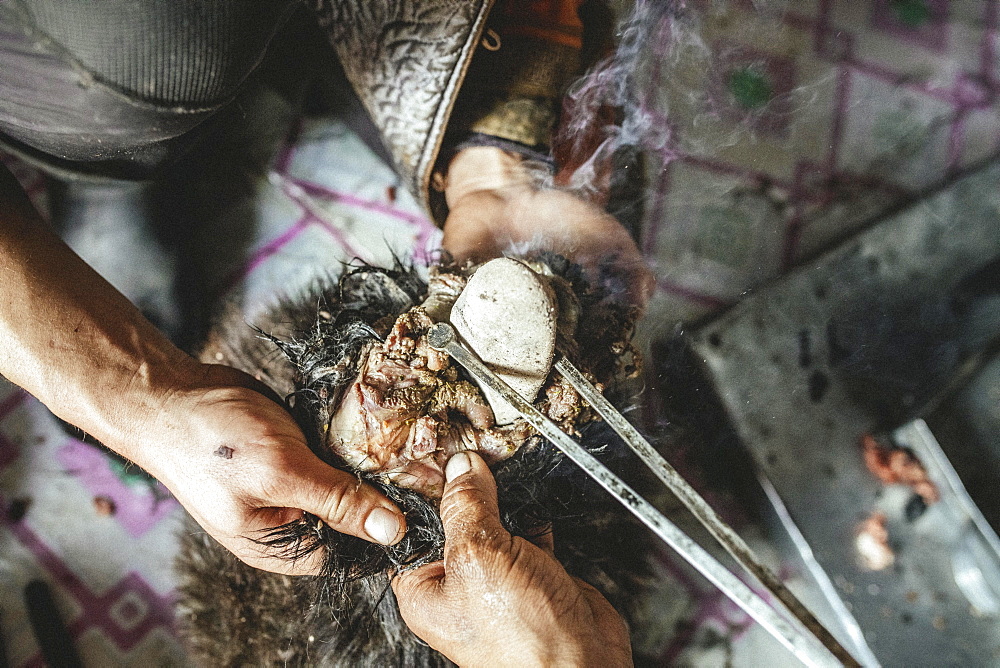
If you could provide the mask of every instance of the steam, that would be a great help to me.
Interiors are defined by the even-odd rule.
[[[677,25],[684,13],[684,3],[671,0],[638,0],[631,15],[619,25],[616,50],[595,66],[572,86],[564,102],[566,112],[555,144],[568,156],[567,162],[575,167],[564,186],[587,196],[592,196],[603,189],[606,169],[615,153],[626,147],[634,147],[665,154],[672,146],[672,132],[660,105],[653,105],[640,91],[641,75],[650,73],[647,68],[654,67],[679,53],[679,49],[671,48],[678,35]],[[685,35],[695,35],[695,31],[683,31]],[[608,119],[610,112],[620,117]],[[700,49],[702,45],[696,41],[694,45]]]
[[[755,136],[759,119],[789,118],[792,109],[802,104],[798,97],[813,95],[807,90],[782,91],[756,106],[736,111],[741,114],[740,123],[722,123],[723,117],[734,108],[727,87],[730,63],[739,52],[737,47],[720,47],[705,36],[705,27],[714,18],[733,11],[731,3],[720,0],[693,2],[686,0],[637,0],[630,14],[619,23],[616,36],[616,48],[571,87],[564,102],[564,116],[555,143],[562,162],[570,167],[559,184],[592,199],[607,189],[613,155],[625,149],[638,150],[653,158],[661,169],[681,155],[707,155]],[[752,2],[752,20],[771,24],[782,14],[784,2]]]

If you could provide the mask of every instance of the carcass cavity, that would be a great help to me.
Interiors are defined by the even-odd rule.
[[[475,386],[459,377],[446,355],[427,346],[426,333],[433,322],[421,307],[416,307],[398,318],[385,343],[371,345],[363,354],[358,375],[343,397],[329,424],[328,447],[349,465],[363,471],[382,474],[396,485],[412,489],[432,498],[440,497],[443,486],[443,469],[450,456],[462,450],[476,450],[491,464],[511,456],[532,431],[523,423],[501,428],[495,427],[493,413]]]

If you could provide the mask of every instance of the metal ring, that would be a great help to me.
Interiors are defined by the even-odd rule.
[[[486,49],[490,51],[498,51],[501,47],[501,39],[498,33],[492,29],[487,29],[485,34],[480,44]]]

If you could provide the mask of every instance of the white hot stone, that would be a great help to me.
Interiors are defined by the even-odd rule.
[[[544,280],[524,263],[508,258],[498,258],[481,265],[470,279],[455,304],[451,313],[451,322],[464,343],[495,373],[510,385],[529,402],[533,402],[552,366],[555,349],[557,317],[556,298]],[[509,424],[520,414],[507,402],[487,388],[481,388],[494,411],[498,425]]]

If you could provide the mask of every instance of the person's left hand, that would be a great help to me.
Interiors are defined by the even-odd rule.
[[[444,226],[443,246],[457,260],[483,261],[502,255],[505,251],[548,250],[559,252],[583,266],[590,278],[641,308],[645,307],[652,293],[654,278],[636,244],[619,222],[595,205],[565,190],[536,188],[521,164],[520,158],[492,147],[476,147],[463,150],[450,163],[444,191],[450,211]]]
[[[500,523],[495,481],[482,458],[472,452],[454,455],[445,470],[447,480],[440,507],[446,540],[443,560],[397,575],[392,584],[404,621],[417,636],[461,666],[511,665],[631,666],[631,652],[627,628],[610,603],[592,586],[568,574],[552,553],[551,533],[540,546],[508,533]]]
[[[393,544],[402,538],[406,520],[389,499],[350,473],[328,466],[308,448],[304,435],[284,407],[266,395],[267,389],[248,375],[233,368],[217,365],[199,365],[186,376],[190,381],[166,395],[151,421],[142,423],[138,448],[114,443],[163,483],[206,531],[241,560],[255,568],[295,575],[316,575],[321,569],[325,555],[319,552],[291,560],[257,542],[275,528],[302,517],[308,511],[335,530],[382,544]]]

